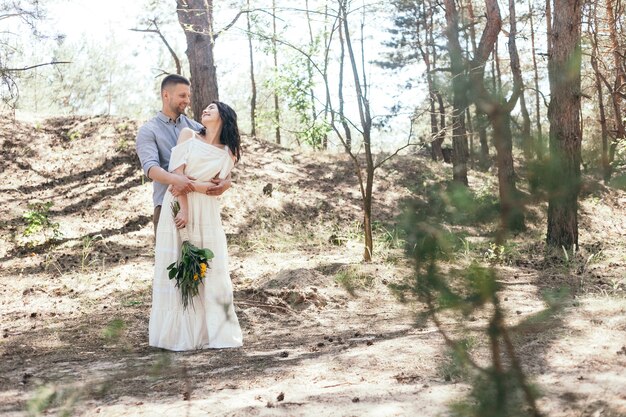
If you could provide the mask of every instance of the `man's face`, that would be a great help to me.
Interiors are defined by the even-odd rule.
[[[182,83],[180,83],[173,86],[167,87],[163,92],[163,98],[164,104],[168,109],[171,112],[177,115],[177,116],[184,113],[186,108],[190,103],[191,92],[189,86]]]

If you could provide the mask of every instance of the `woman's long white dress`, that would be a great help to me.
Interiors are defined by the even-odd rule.
[[[219,198],[195,192],[187,193],[189,220],[187,226],[190,242],[201,248],[209,248],[214,254],[199,292],[187,309],[183,309],[179,289],[175,287],[175,280],[169,280],[167,266],[176,261],[181,251],[181,239],[173,221],[171,204],[175,198],[167,191],[164,199],[156,233],[155,260],[155,271],[153,283],[152,306],[149,324],[149,345],[174,351],[181,351],[208,348],[222,348],[242,346],[242,332],[234,310],[232,285],[229,274],[226,239],[221,220]],[[194,135],[192,138],[174,147],[172,151],[169,167],[170,172],[186,163],[185,174],[206,183],[219,174],[219,178],[225,178],[233,167],[233,161],[227,147],[221,148],[202,141]]]

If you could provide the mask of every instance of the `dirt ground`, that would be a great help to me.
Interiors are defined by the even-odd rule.
[[[400,302],[389,287],[413,274],[394,225],[403,205],[428,184],[451,176],[449,166],[430,162],[426,156],[399,156],[376,173],[375,204],[376,233],[374,262],[363,265],[359,193],[350,161],[343,156],[284,149],[261,140],[245,138],[243,159],[233,176],[234,186],[221,198],[228,239],[236,307],[244,334],[244,346],[240,349],[171,353],[147,345],[153,264],[150,183],[144,181],[134,151],[136,121],[106,117],[52,118],[39,123],[5,122],[0,127],[3,163],[0,169],[0,357],[0,415],[153,416],[446,416],[449,405],[471,392],[467,380],[453,371],[443,338],[433,323],[417,320],[424,306],[417,302]],[[514,338],[525,371],[541,392],[539,407],[544,415],[563,417],[626,417],[626,193],[587,178],[580,205],[580,251],[563,263],[549,262],[543,255],[545,203],[530,209],[529,231],[512,239],[511,249],[497,263],[507,324],[513,325],[545,308],[544,291],[564,287],[570,291],[557,315]],[[489,256],[490,225],[468,231],[466,250],[448,262],[460,268],[473,258]],[[495,193],[495,175],[472,172],[470,186]],[[44,227],[29,234],[28,223],[43,222]],[[476,346],[477,361],[487,360]],[[477,332],[483,317],[475,317]]]

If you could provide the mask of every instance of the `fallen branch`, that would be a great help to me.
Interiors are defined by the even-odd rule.
[[[290,309],[282,306],[269,304],[270,303],[265,303],[249,301],[237,301],[236,304],[246,305],[251,306],[265,308],[274,308],[283,310],[290,313],[294,312]]]

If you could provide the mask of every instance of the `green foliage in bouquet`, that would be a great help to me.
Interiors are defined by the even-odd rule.
[[[214,257],[213,251],[205,248],[199,248],[192,244],[186,236],[185,230],[181,228],[181,237],[183,240],[181,251],[181,255],[178,261],[171,264],[167,267],[169,279],[176,279],[176,286],[181,292],[183,308],[186,309],[190,303],[193,306],[193,297],[199,294],[198,286],[202,283],[209,265],[208,261]],[[176,200],[171,206],[173,215],[176,216],[181,207]]]

